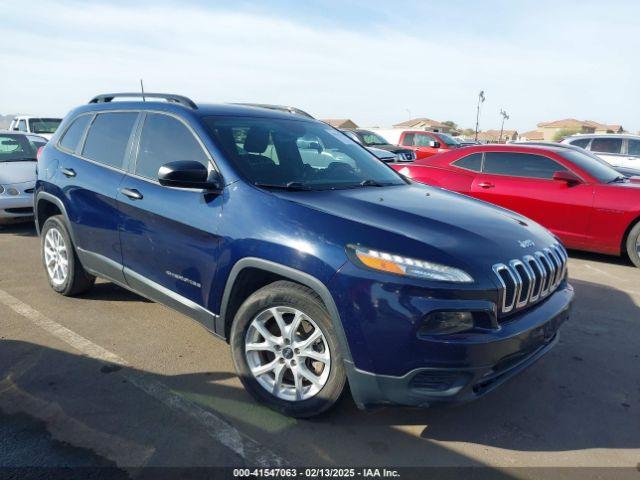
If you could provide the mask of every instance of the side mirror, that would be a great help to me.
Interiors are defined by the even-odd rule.
[[[218,193],[222,191],[224,187],[221,175],[216,171],[209,172],[206,167],[199,162],[193,161],[176,161],[162,165],[159,170],[158,177],[159,183],[164,186],[182,188],[199,189],[203,189],[213,193]]]
[[[429,147],[434,148],[440,148],[440,142],[432,140],[433,141],[429,141]]]
[[[556,171],[553,175],[553,180],[563,182],[570,186],[573,185],[581,184],[582,180],[576,175],[572,172],[568,171]]]

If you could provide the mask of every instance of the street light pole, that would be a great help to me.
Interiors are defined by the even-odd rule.
[[[480,91],[479,96],[478,94],[477,111],[476,121],[475,132],[475,141],[477,141],[478,137],[479,120],[480,104],[485,101],[484,91]]]
[[[502,116],[501,130],[500,132],[499,143],[501,143],[504,129],[504,123],[506,122],[504,121],[509,119],[509,116],[505,110],[501,109],[500,111],[500,115]]]

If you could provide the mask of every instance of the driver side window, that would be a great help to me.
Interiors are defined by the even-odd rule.
[[[162,114],[148,113],[142,130],[138,157],[135,168],[135,174],[157,181],[159,168],[164,164],[176,161],[188,160],[197,161],[208,168],[209,164],[208,158],[200,144],[188,128],[180,121],[170,116]]]

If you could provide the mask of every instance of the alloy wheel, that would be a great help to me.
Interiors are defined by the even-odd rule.
[[[63,236],[57,228],[50,228],[45,235],[44,246],[44,255],[46,268],[50,279],[53,284],[57,286],[63,285],[67,278],[69,269],[68,250]]]
[[[331,366],[331,356],[327,340],[318,325],[307,315],[301,311],[291,307],[278,306],[262,311],[250,322],[245,339],[245,354],[248,366],[254,377],[263,388],[279,399],[290,401],[301,401],[314,397],[324,386],[328,379]]]

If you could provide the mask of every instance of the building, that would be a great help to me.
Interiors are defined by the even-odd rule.
[[[604,124],[589,120],[579,120],[571,118],[548,122],[542,122],[538,124],[538,131],[541,132],[545,141],[555,141],[559,132],[567,132],[589,134],[621,133],[625,131],[621,125],[614,125]]]
[[[517,130],[502,130],[502,139],[500,136],[501,130],[486,130],[488,131],[478,132],[478,140],[484,143],[505,143],[509,141],[515,141],[519,138]]]
[[[523,132],[523,133],[519,135],[518,140],[521,141],[544,141],[544,135],[542,131],[537,130],[533,130],[531,131]]]
[[[415,118],[393,125],[393,128],[407,130],[422,130],[427,131],[447,133],[451,133],[452,127],[448,125],[438,121],[432,119],[426,118]]]
[[[358,125],[350,119],[323,119],[321,121],[330,125],[336,128],[343,129],[353,129],[358,128]]]

